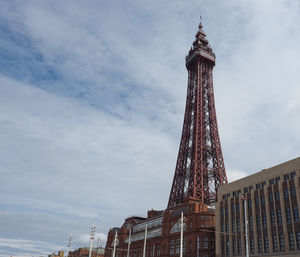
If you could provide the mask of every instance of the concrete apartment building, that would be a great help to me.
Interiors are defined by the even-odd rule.
[[[285,255],[289,257],[300,257],[300,221],[299,217],[300,193],[300,157],[292,160],[259,172],[220,187],[218,193],[218,201],[216,205],[216,257],[246,256],[246,252],[244,204],[246,204],[249,253],[250,256],[266,256],[281,257]]]

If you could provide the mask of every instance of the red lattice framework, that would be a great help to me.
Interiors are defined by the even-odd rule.
[[[180,145],[175,172],[168,205],[169,209],[181,203],[187,198],[192,198],[209,205],[217,201],[217,190],[220,185],[227,183],[227,179],[219,137],[214,98],[213,81],[212,71],[215,64],[215,55],[207,41],[206,36],[202,29],[202,25],[200,22],[199,29],[196,35],[196,39],[186,59],[186,65],[188,72],[188,83],[185,114],[184,119],[182,135]]]

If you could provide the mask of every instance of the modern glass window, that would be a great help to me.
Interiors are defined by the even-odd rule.
[[[289,207],[288,207],[284,210],[286,210],[286,217],[287,223],[291,223],[292,221],[291,212]]]
[[[273,244],[273,251],[276,251],[277,253],[278,249],[278,245],[277,238],[276,234],[273,234],[272,238]]]
[[[299,216],[298,207],[297,206],[293,206],[293,212],[294,222],[298,222],[299,220]]]
[[[294,250],[295,248],[294,241],[294,237],[293,233],[289,233],[289,248],[290,250]]]
[[[267,236],[265,237],[264,238],[264,252],[267,253],[269,252],[269,241]]]
[[[278,209],[277,212],[277,221],[278,225],[282,225],[282,214],[280,209]]]
[[[262,238],[260,237],[258,237],[258,252],[261,253],[262,253],[262,248],[263,250],[262,243]]]
[[[279,243],[280,251],[284,251],[285,249],[284,236],[285,235],[281,234],[279,236]]]
[[[276,201],[280,201],[280,196],[279,191],[276,191],[275,193],[275,197]]]

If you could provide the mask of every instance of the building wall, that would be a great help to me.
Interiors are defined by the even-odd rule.
[[[152,213],[148,214],[148,218],[144,220],[135,222],[127,218],[121,228],[114,228],[109,231],[105,252],[105,257],[112,257],[114,236],[117,231],[118,239],[117,244],[116,257],[126,257],[127,253],[129,233],[130,228],[132,231],[132,237],[130,248],[130,257],[143,257],[145,228],[148,223],[148,232],[146,248],[146,257],[175,257],[179,256],[180,242],[180,233],[179,220],[182,211],[185,218],[184,241],[184,256],[197,257],[215,257],[215,237],[214,233],[215,219],[215,210],[200,204],[193,200],[187,200],[181,205],[168,209],[156,216]]]
[[[246,206],[248,223],[249,247],[249,252],[250,256],[260,256],[264,255],[277,256],[300,256],[300,222],[299,218],[300,192],[300,158],[298,158],[265,170],[244,178],[220,187],[218,193],[218,201],[216,205],[216,257],[231,256],[245,256],[246,244],[244,238],[245,233],[244,220],[244,203]],[[245,198],[244,202],[242,199],[242,194]]]

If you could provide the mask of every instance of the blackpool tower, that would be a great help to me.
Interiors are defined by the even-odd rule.
[[[177,161],[171,190],[168,205],[168,209],[182,203],[187,198],[193,199],[205,204],[209,205],[216,202],[218,186],[227,183],[227,179],[218,130],[214,98],[213,82],[213,78],[212,74],[215,63],[215,56],[203,30],[202,23],[200,22],[198,31],[194,42],[186,58],[186,66],[188,73],[188,79],[186,105],[182,133]]]

